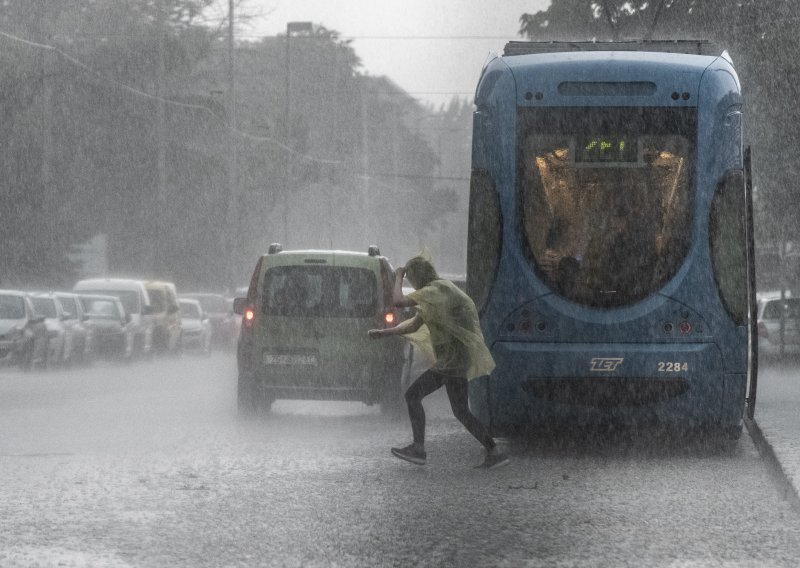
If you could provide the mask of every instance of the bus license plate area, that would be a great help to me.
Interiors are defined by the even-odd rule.
[[[494,374],[509,377],[533,400],[548,401],[591,406],[630,406],[654,404],[691,394],[698,387],[697,395],[718,388],[723,382],[724,371],[719,351],[711,344],[559,344],[499,342],[492,347],[495,359],[502,362]],[[704,381],[696,382],[697,377],[702,377]]]

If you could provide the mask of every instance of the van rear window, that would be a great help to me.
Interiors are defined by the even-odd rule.
[[[263,312],[268,315],[276,315],[302,317],[369,317],[375,315],[377,310],[377,279],[373,272],[366,269],[347,267],[315,266],[282,266],[267,270],[262,288],[262,300]]]

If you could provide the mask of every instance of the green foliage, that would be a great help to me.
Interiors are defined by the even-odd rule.
[[[796,3],[753,0],[665,0],[631,2],[626,0],[554,0],[547,10],[520,16],[520,34],[530,40],[581,39],[709,39],[731,53],[741,81],[746,102],[747,142],[753,149],[753,173],[756,190],[757,238],[767,242],[777,235],[792,240],[800,240],[800,230],[794,220],[800,216],[800,203],[797,199],[798,159],[790,142],[799,136],[800,113],[795,102],[800,69],[800,16]]]
[[[254,258],[273,240],[287,240],[287,246],[359,247],[407,237],[409,232],[426,233],[436,217],[454,210],[456,200],[448,188],[430,183],[437,163],[430,146],[416,126],[428,112],[385,79],[362,74],[356,52],[333,31],[316,25],[310,34],[274,37],[236,45],[236,130],[231,130],[227,51],[223,38],[200,18],[211,0],[6,0],[0,19],[0,84],[0,134],[6,142],[0,165],[0,274],[3,286],[69,287],[77,275],[65,257],[74,245],[102,232],[108,235],[110,271],[114,273],[165,278],[193,287],[233,286],[245,282]],[[232,149],[236,155],[235,186],[229,186]],[[242,276],[234,283],[229,278],[231,265]],[[306,233],[314,242],[300,242]],[[163,162],[158,149],[163,138]]]

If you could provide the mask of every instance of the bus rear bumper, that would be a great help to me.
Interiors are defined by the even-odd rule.
[[[471,399],[476,414],[498,432],[521,425],[587,424],[611,421],[625,423],[653,422],[686,426],[730,428],[741,423],[746,374],[726,371],[719,348],[713,343],[673,344],[574,344],[498,342],[491,347],[497,366],[489,380],[473,381]]]

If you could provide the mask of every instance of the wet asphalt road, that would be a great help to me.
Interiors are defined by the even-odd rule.
[[[503,444],[512,457],[511,466],[492,472],[472,469],[483,458],[481,449],[449,414],[446,399],[438,393],[428,400],[428,466],[418,467],[394,459],[387,449],[411,439],[407,420],[385,420],[376,408],[354,403],[277,401],[271,415],[241,421],[235,413],[235,362],[231,355],[217,354],[210,358],[159,360],[118,367],[100,363],[89,369],[24,373],[0,369],[0,566],[204,567],[209,566],[797,566],[800,562],[800,513],[783,499],[747,434],[726,450],[635,433],[590,441],[576,435]]]

